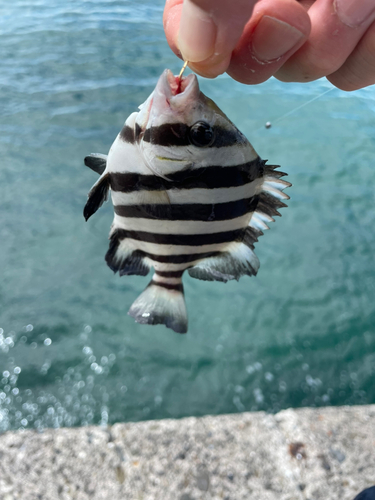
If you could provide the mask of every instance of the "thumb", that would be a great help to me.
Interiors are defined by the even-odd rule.
[[[176,42],[184,60],[194,63],[199,63],[213,57],[212,63],[216,60],[223,60],[229,58],[241,35],[245,25],[250,18],[255,4],[258,0],[184,0],[183,2],[178,36]]]

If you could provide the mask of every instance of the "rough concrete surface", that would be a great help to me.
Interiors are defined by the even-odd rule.
[[[375,404],[373,406],[286,410],[275,415],[254,413],[117,424],[106,428],[96,427],[49,429],[41,433],[30,431],[7,432],[0,437],[0,500],[7,500],[123,500],[308,500],[352,500],[359,491],[375,484]]]

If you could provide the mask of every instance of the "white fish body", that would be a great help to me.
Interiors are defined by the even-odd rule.
[[[108,156],[96,154],[85,158],[86,165],[102,175],[91,190],[84,211],[86,221],[106,200],[110,189],[115,213],[106,260],[110,268],[121,275],[146,275],[152,266],[155,271],[152,281],[130,308],[129,313],[138,323],[163,324],[180,333],[187,332],[187,317],[181,276],[186,269],[192,277],[205,280],[226,281],[258,273],[259,261],[254,252],[254,244],[273,219],[288,197],[282,190],[291,184],[280,179],[285,173],[275,171],[276,166],[266,165],[245,137],[210,99],[200,92],[196,76],[192,74],[180,81],[168,70],[164,70],[154,91],[137,112],[131,114],[111,147]]]

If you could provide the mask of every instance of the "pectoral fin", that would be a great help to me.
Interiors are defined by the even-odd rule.
[[[90,191],[88,195],[88,200],[84,208],[84,212],[83,213],[86,221],[93,215],[108,198],[108,194],[110,185],[109,180],[109,175],[105,174],[104,176],[100,177],[98,181],[94,185]]]
[[[100,175],[104,173],[106,166],[107,159],[107,155],[105,155],[97,153],[93,153],[86,157],[85,157],[84,161],[85,165]]]

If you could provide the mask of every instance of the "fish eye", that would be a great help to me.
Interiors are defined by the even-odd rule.
[[[208,123],[201,121],[199,121],[190,127],[189,134],[190,140],[192,144],[198,147],[204,147],[208,146],[213,143],[214,135],[214,131]]]

